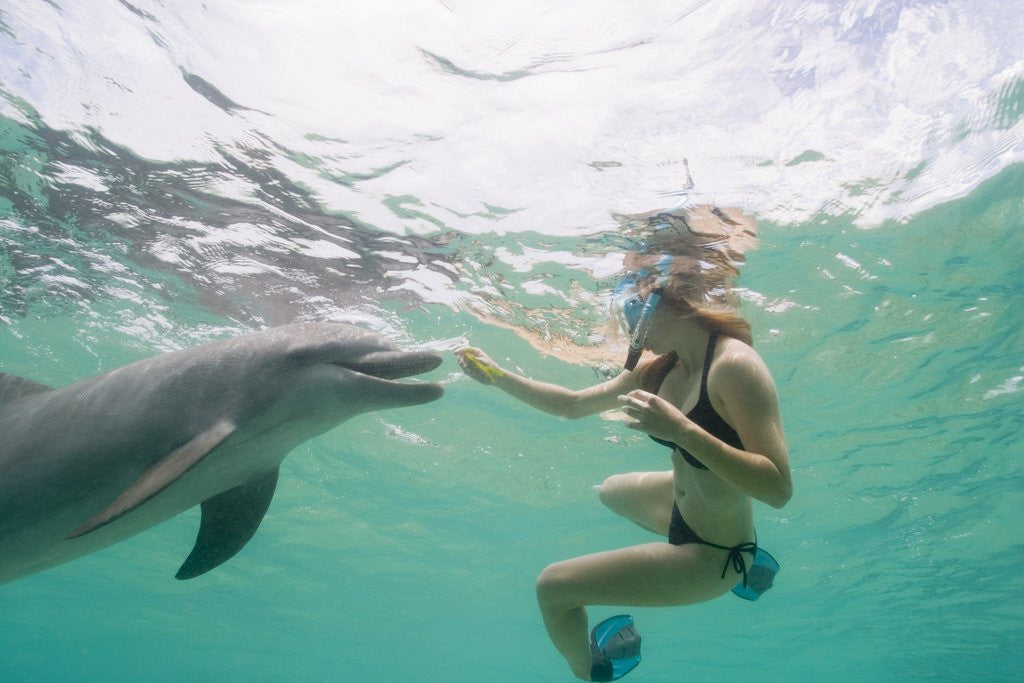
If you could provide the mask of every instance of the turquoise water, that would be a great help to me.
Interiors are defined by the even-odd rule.
[[[1021,553],[1024,308],[1024,23],[1011,2],[963,2],[689,3],[528,3],[495,10],[453,2],[397,2],[375,9],[310,0],[295,4],[16,1],[0,8],[0,369],[59,386],[150,355],[274,324],[325,319],[359,322],[408,345],[448,350],[465,338],[532,376],[573,386],[594,382],[606,368],[601,322],[628,241],[609,214],[673,206],[682,196],[741,207],[758,218],[760,242],[742,270],[743,309],[778,383],[794,467],[795,496],[782,511],[758,506],[758,535],[784,566],[773,590],[756,604],[729,598],[682,609],[633,609],[645,642],[644,662],[629,681],[716,680],[756,674],[768,680],[1015,680],[1024,660]],[[532,595],[536,573],[556,559],[650,540],[600,506],[591,487],[616,471],[667,468],[666,452],[612,421],[547,419],[461,376],[451,356],[430,376],[448,384],[443,402],[358,417],[294,451],[284,463],[276,498],[257,535],[235,559],[195,581],[172,579],[195,538],[195,510],[107,550],[0,587],[0,678],[7,680],[572,681],[545,635]]]

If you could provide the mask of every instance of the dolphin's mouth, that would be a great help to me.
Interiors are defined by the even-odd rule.
[[[444,393],[444,385],[434,382],[398,382],[392,381],[431,371],[441,365],[442,359],[438,354],[429,352],[381,351],[366,354],[356,359],[337,364],[348,370],[374,379],[378,386],[386,385],[391,388],[391,394],[399,405],[415,405],[429,402],[439,399]]]
[[[441,364],[442,359],[437,353],[427,352],[381,351],[367,354],[355,361],[351,361],[340,365],[350,370],[366,375],[386,380],[393,380],[417,375],[433,370]]]

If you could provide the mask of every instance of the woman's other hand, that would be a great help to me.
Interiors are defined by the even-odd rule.
[[[629,428],[641,431],[660,439],[672,442],[680,441],[680,432],[690,421],[680,410],[666,400],[652,393],[637,389],[625,395],[621,395],[617,398],[622,404],[622,411],[629,418],[625,423]]]

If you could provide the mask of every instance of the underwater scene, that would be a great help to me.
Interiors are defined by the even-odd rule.
[[[631,340],[617,326],[613,303],[639,259],[659,254],[659,218],[719,206],[743,229],[715,243],[737,268],[726,288],[753,329],[753,345],[773,375],[789,450],[793,496],[781,509],[754,501],[757,541],[782,565],[770,590],[754,603],[730,595],[684,607],[591,606],[590,623],[628,611],[643,637],[643,660],[627,680],[1017,680],[1024,663],[1023,539],[1014,527],[1024,508],[1024,17],[1019,3],[999,0],[717,0],[488,3],[459,0],[203,0],[4,0],[0,5],[0,372],[10,376],[0,422],[0,534],[0,681],[575,681],[546,632],[535,595],[538,574],[559,560],[660,540],[602,505],[594,488],[616,473],[671,469],[670,452],[610,414],[569,420],[543,413],[466,375],[453,352],[470,344],[513,373],[579,390],[618,375]],[[87,491],[101,463],[173,453],[199,459],[237,427],[261,458],[264,424],[227,424],[187,441],[153,427],[168,416],[215,417],[228,401],[260,407],[275,386],[291,397],[282,425],[316,420],[321,374],[293,387],[267,369],[249,372],[252,357],[180,352],[272,329],[297,330],[290,344],[307,344],[315,323],[353,324],[374,340],[359,369],[382,379],[341,393],[338,418],[306,436],[282,435],[274,447],[287,455],[236,555],[206,561],[195,578],[174,579],[195,544],[202,514],[195,506],[46,567],[29,560],[45,530],[97,539],[163,499],[147,489],[100,518],[55,519],[63,501],[91,496],[95,513],[118,495]],[[180,358],[196,358],[202,392],[165,395],[122,371],[63,394],[60,389],[154,356],[149,377],[180,387]],[[74,446],[89,457],[59,472],[61,454]],[[97,447],[123,432],[131,453]],[[195,502],[223,490],[195,485]],[[709,260],[689,261],[696,278]]]

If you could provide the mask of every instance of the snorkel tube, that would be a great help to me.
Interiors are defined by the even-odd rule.
[[[628,353],[623,367],[628,371],[634,370],[642,354],[650,328],[654,313],[661,299],[660,288],[651,291],[643,302],[643,306],[634,324],[632,320],[630,326],[631,336]],[[634,317],[629,315],[629,308],[625,308],[627,319]],[[627,302],[627,306],[632,302],[634,306],[640,302],[634,300]],[[636,299],[640,299],[637,294]]]

